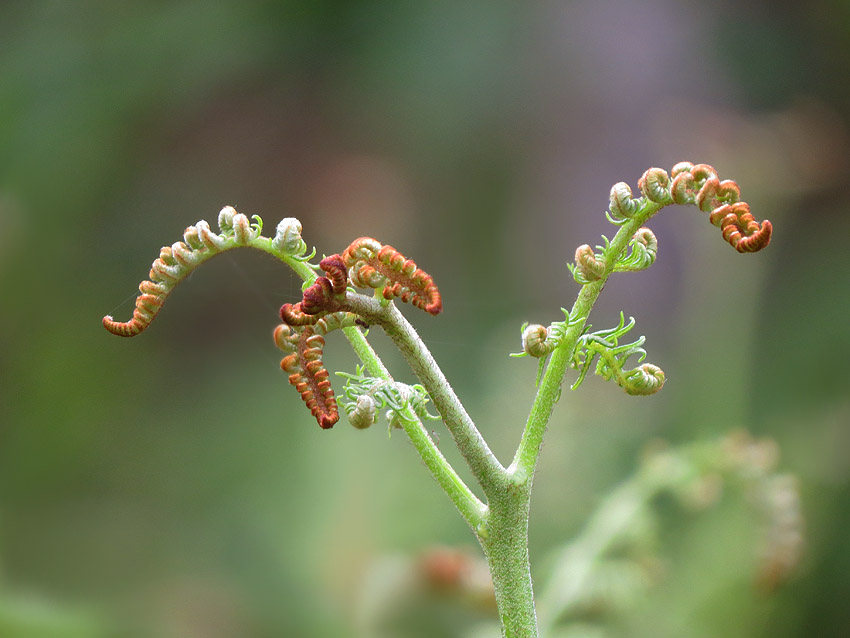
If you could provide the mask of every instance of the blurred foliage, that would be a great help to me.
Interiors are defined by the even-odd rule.
[[[846,364],[850,269],[846,183],[850,86],[842,81],[850,58],[850,11],[846,2],[702,3],[661,0],[640,7],[624,2],[350,2],[96,3],[48,1],[0,4],[0,420],[0,635],[67,636],[106,633],[131,636],[369,636],[362,614],[396,563],[411,565],[433,545],[466,546],[472,538],[402,437],[342,427],[320,433],[280,373],[271,334],[279,304],[298,296],[295,279],[262,255],[222,256],[185,281],[148,334],[129,342],[104,333],[99,318],[109,312],[123,318],[160,245],[178,240],[184,227],[231,204],[272,224],[285,215],[302,219],[306,240],[329,254],[365,233],[397,246],[435,277],[447,308],[439,319],[416,317],[416,324],[503,461],[516,445],[533,389],[534,363],[509,359],[522,321],[551,322],[577,290],[565,266],[577,245],[597,239],[610,184],[683,159],[710,163],[738,181],[755,214],[775,222],[774,244],[755,258],[734,254],[694,209],[667,211],[652,225],[659,239],[659,261],[647,272],[613,278],[591,321],[608,326],[621,308],[636,317],[669,381],[659,396],[636,400],[590,378],[576,394],[565,391],[546,440],[532,514],[532,564],[577,532],[606,492],[632,472],[644,441],[659,434],[676,443],[715,436],[741,426],[780,442],[783,469],[799,475],[809,550],[799,575],[768,598],[752,590],[749,527],[734,507],[690,519],[673,512],[664,521],[665,578],[622,623],[622,636],[845,636],[850,629],[850,555],[845,536],[850,520],[850,394]],[[448,635],[452,627],[487,634],[489,613],[433,592],[420,595],[422,607],[398,607],[382,635]],[[353,372],[353,357],[328,347],[328,367]],[[592,418],[607,417],[608,429],[581,427]],[[404,368],[376,337],[403,382]]]

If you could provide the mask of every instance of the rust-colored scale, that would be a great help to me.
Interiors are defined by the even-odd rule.
[[[419,269],[413,260],[408,259],[392,246],[383,245],[372,237],[362,237],[355,240],[342,254],[342,260],[349,271],[352,283],[357,286],[380,289],[386,299],[400,298],[404,302],[408,302],[435,316],[442,311],[442,300],[438,289],[431,276]]]

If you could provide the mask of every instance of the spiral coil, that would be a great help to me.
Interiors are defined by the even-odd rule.
[[[370,237],[361,237],[352,242],[342,255],[342,259],[349,272],[350,280],[354,286],[380,289],[384,299],[399,298],[433,315],[439,314],[442,309],[442,299],[432,277],[417,267],[414,261],[407,258],[391,246],[385,245]]]

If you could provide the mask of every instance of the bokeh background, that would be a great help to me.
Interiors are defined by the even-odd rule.
[[[531,536],[534,579],[545,581],[547,557],[575,534],[609,489],[633,473],[646,442],[660,437],[674,444],[716,437],[738,427],[776,439],[782,450],[781,469],[799,476],[807,533],[807,549],[796,573],[769,596],[753,587],[755,531],[740,494],[697,516],[670,506],[659,532],[664,575],[635,605],[606,626],[612,636],[846,636],[850,630],[850,391],[848,158],[850,154],[850,4],[843,0],[729,2],[589,0],[570,2],[198,2],[105,3],[54,1],[0,4],[0,636],[460,636],[486,632],[492,609],[418,586],[419,558],[440,545],[475,553],[474,540],[400,433],[388,438],[386,428],[319,430],[282,374],[271,336],[280,303],[298,298],[299,282],[267,255],[235,252],[214,259],[180,286],[148,333],[130,341],[112,337],[99,324],[104,313],[129,318],[138,285],[161,246],[179,240],[184,228],[230,204],[273,225],[284,216],[300,217],[308,244],[329,255],[364,233],[396,246],[436,278],[446,305],[440,318],[408,311],[499,457],[509,460],[531,401],[535,362],[515,358],[522,321],[556,321],[577,290],[565,266],[577,246],[614,232],[603,216],[611,184],[681,160],[710,163],[739,183],[756,216],[774,221],[774,243],[759,255],[737,255],[695,208],[671,208],[652,221],[661,249],[650,271],[612,278],[591,319],[598,328],[615,324],[620,309],[633,316],[668,384],[659,396],[632,399],[595,377],[563,397],[553,416],[536,482]],[[342,337],[332,336],[325,357],[332,369],[351,370],[355,364]],[[400,380],[410,375],[375,330],[375,342]],[[446,452],[451,438],[435,425]]]

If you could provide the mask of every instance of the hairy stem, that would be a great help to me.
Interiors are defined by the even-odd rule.
[[[512,486],[492,498],[485,533],[479,535],[479,540],[487,558],[494,587],[503,636],[507,638],[536,638],[538,634],[537,623],[528,551],[528,525],[530,486]]]
[[[426,466],[468,523],[476,533],[485,516],[487,508],[467,486],[441,452],[434,442],[419,418],[412,409],[407,408],[399,422]],[[358,326],[342,329],[353,349],[372,376],[392,382],[392,377]]]
[[[564,378],[570,365],[577,342],[583,331],[590,313],[616,263],[618,257],[623,254],[635,232],[653,215],[661,208],[660,204],[645,200],[640,210],[621,227],[605,251],[605,269],[600,279],[583,285],[570,313],[571,322],[562,341],[551,355],[537,392],[519,445],[513,461],[508,470],[516,484],[531,483],[535,471],[544,434],[555,404],[559,399]]]
[[[505,482],[506,472],[488,446],[431,354],[413,327],[393,304],[383,305],[374,299],[355,294],[348,294],[346,301],[349,307],[370,322],[380,325],[402,354],[419,380],[426,389],[435,407],[442,417],[458,448],[488,497],[499,491]]]

